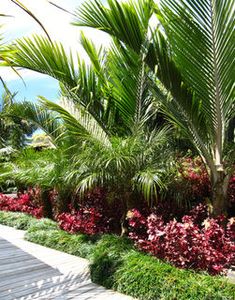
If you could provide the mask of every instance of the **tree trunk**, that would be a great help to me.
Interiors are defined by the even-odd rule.
[[[49,195],[50,190],[45,189],[47,190],[42,190],[41,194],[41,198],[43,210],[43,215],[44,217],[53,219],[53,213],[52,204],[50,200],[50,193]]]
[[[228,185],[227,183],[227,179],[225,175],[224,171],[217,171],[217,175],[215,179],[212,179],[212,194],[213,216],[217,216],[222,214],[227,215],[227,189]]]
[[[125,192],[124,195],[123,199],[124,203],[123,202],[124,210],[120,221],[121,229],[121,236],[127,236],[128,234],[128,225],[127,214],[130,209],[133,208],[131,199],[132,193],[128,191],[129,192]]]
[[[127,209],[123,214],[121,220],[120,219],[121,231],[121,236],[124,237],[122,236],[127,236],[128,234],[128,228],[127,213]]]

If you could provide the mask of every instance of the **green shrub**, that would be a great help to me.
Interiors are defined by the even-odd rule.
[[[33,230],[31,229],[26,233],[25,238],[27,240],[48,247],[61,251],[74,255],[79,256],[84,258],[88,258],[91,254],[95,245],[93,241],[86,236],[81,234],[79,235],[72,235],[64,231],[57,229],[50,228],[50,230]]]
[[[129,239],[113,235],[94,236],[90,236],[82,234],[72,234],[58,229],[57,223],[49,219],[36,219],[26,214],[0,211],[0,223],[6,225],[21,229],[27,229],[25,237],[29,241],[74,255],[91,259],[91,263],[90,268],[92,281],[107,287],[112,288],[141,300],[231,300],[235,299],[235,285],[228,283],[220,277],[214,277],[204,274],[200,274],[190,271],[178,269],[153,257],[146,255],[135,250],[132,243]]]
[[[214,300],[231,300],[235,299],[235,285],[227,283],[225,280],[219,277],[213,277],[208,275],[200,274],[190,271],[178,269],[172,266],[147,255],[135,251],[131,251],[123,258],[123,262],[115,273],[114,276],[114,288],[119,291],[137,298],[141,300],[154,300],[158,299],[165,300]]]
[[[118,268],[121,264],[124,253],[131,250],[133,246],[129,239],[113,235],[103,235],[101,239],[98,242],[95,248],[91,258],[90,270],[91,274],[91,278],[94,283],[100,284],[108,288],[112,287],[114,283],[114,278],[113,276]]]
[[[29,233],[35,232],[41,230],[57,230],[59,229],[58,224],[54,221],[50,219],[47,218],[37,219],[34,218],[34,222],[32,222],[27,230],[27,232],[31,232]]]
[[[16,228],[16,229],[27,230],[36,219],[29,215],[24,213],[14,212],[10,212],[0,211],[0,224],[10,226]]]

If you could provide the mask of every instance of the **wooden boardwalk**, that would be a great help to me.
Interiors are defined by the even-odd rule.
[[[84,259],[61,252],[28,242],[23,240],[24,232],[6,226],[0,225],[0,300],[13,300],[11,299],[21,300],[42,299],[47,300],[51,299],[62,300],[68,299],[89,300],[131,300],[132,298],[106,289],[91,282],[88,270],[88,261]]]

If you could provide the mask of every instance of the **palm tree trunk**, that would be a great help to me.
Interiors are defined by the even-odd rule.
[[[216,176],[213,176],[211,181],[212,185],[212,194],[213,216],[217,216],[222,214],[227,215],[227,195],[228,183],[228,179],[225,175],[225,171],[217,171],[217,172]]]

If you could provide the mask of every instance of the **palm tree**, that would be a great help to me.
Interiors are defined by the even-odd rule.
[[[25,102],[13,106],[13,113],[36,124],[50,135],[56,146],[69,139],[68,148],[76,148],[77,152],[70,156],[73,160],[72,166],[64,177],[64,183],[75,183],[77,191],[82,195],[88,190],[96,186],[107,186],[118,194],[126,208],[123,215],[123,220],[134,193],[138,191],[150,202],[154,200],[164,185],[162,179],[165,173],[163,166],[168,157],[167,151],[161,151],[166,145],[166,129],[159,130],[149,127],[148,123],[155,110],[151,102],[152,93],[148,88],[149,76],[148,78],[149,67],[145,64],[139,65],[141,57],[132,51],[128,52],[119,44],[113,43],[110,51],[105,56],[101,49],[97,50],[92,43],[82,36],[82,42],[91,59],[91,65],[87,67],[82,61],[78,60],[78,69],[76,73],[72,58],[66,56],[62,45],[48,43],[44,38],[35,38],[36,44],[28,45],[29,40],[20,41],[22,51],[19,59],[23,66],[46,73],[60,80],[62,89],[62,97],[59,105],[41,97],[42,106]],[[47,58],[43,55],[42,46],[47,47]],[[27,58],[29,51],[33,56],[30,62]],[[45,58],[48,63],[44,66]],[[132,71],[132,77],[128,76]],[[106,56],[108,60],[102,58]],[[121,109],[125,105],[125,109]]]
[[[160,8],[151,0],[145,0],[121,2],[114,0],[109,0],[106,8],[99,0],[87,2],[76,12],[78,18],[74,21],[75,25],[92,27],[104,31],[112,36],[128,49],[130,48],[138,54],[144,46],[147,47],[145,61],[156,74],[157,78],[161,83],[160,87],[157,81],[153,87],[167,117],[173,124],[180,128],[184,136],[188,138],[203,160],[208,169],[211,178],[212,190],[212,199],[215,215],[226,212],[226,196],[229,179],[234,171],[233,161],[234,151],[230,151],[229,164],[225,163],[226,133],[230,121],[234,116],[234,73],[235,67],[234,28],[235,20],[234,1],[205,0],[197,1],[182,0],[178,1],[168,0],[162,0]],[[146,32],[155,11],[161,25],[160,29],[152,30],[146,42]]]
[[[15,160],[4,165],[8,167],[3,177],[8,178],[10,177],[15,179],[17,185],[37,187],[40,188],[40,201],[43,208],[43,213],[44,217],[53,218],[53,215],[67,211],[68,211],[68,205],[71,201],[71,195],[75,187],[64,180],[65,174],[74,166],[70,166],[71,149],[60,147],[61,148],[48,149],[38,152],[31,148],[24,149]],[[53,206],[50,197],[50,193],[55,190],[57,195]]]
[[[59,105],[41,97],[41,105],[24,102],[15,105],[11,108],[15,114],[30,121],[44,129],[54,142],[55,150],[41,157],[28,159],[22,165],[21,158],[19,164],[13,167],[8,175],[13,173],[16,179],[29,185],[39,185],[42,190],[42,198],[44,207],[48,207],[48,191],[55,188],[58,193],[57,202],[57,212],[66,211],[72,195],[78,193],[82,198],[87,191],[91,190],[95,187],[103,187],[120,199],[123,209],[123,215],[121,221],[123,235],[126,231],[124,224],[127,211],[136,204],[136,195],[139,194],[143,198],[148,201],[150,205],[154,203],[160,192],[164,189],[167,176],[167,168],[170,164],[170,155],[167,151],[167,128],[150,131],[143,125],[125,137],[118,137],[106,132],[89,112],[71,100],[63,98]]]
[[[15,52],[11,58],[11,65],[32,69],[53,76],[62,82],[66,91],[78,104],[87,109],[107,134],[108,130],[106,121],[112,116],[116,118],[115,125],[120,121],[122,127],[127,125],[127,131],[134,119],[134,128],[138,128],[139,111],[143,111],[146,106],[141,100],[149,97],[132,97],[131,91],[139,91],[135,95],[144,95],[145,83],[154,94],[157,101],[150,101],[158,106],[161,102],[161,108],[169,120],[180,129],[182,134],[188,139],[204,161],[210,175],[213,189],[212,197],[215,215],[226,211],[226,194],[229,179],[234,169],[232,163],[226,165],[224,151],[227,126],[234,116],[234,87],[232,79],[234,74],[234,8],[234,1],[225,1],[221,2],[217,0],[195,1],[183,0],[177,2],[169,0],[163,0],[160,10],[153,0],[145,0],[121,2],[114,0],[108,0],[108,7],[104,6],[100,1],[86,2],[76,13],[77,17],[73,24],[92,27],[106,32],[114,37],[114,44],[111,56],[111,65],[116,66],[109,74],[111,78],[106,85],[107,77],[103,71],[103,65],[98,63],[96,52],[92,53],[88,43],[84,42],[90,55],[93,59],[92,80],[84,81],[82,74],[87,74],[88,69],[84,67],[85,73],[77,72],[71,54],[68,58],[61,44],[52,44],[46,39],[36,37],[32,40],[26,39],[17,42],[14,48]],[[152,17],[156,14],[161,25],[154,29],[151,25]],[[132,76],[122,74],[122,70],[129,71],[138,82],[135,87],[131,81]],[[126,58],[125,63],[120,60],[115,60],[116,54],[112,56],[117,47],[120,59]],[[93,98],[94,93],[91,87],[95,87],[95,91],[99,90],[98,97]],[[84,89],[84,84],[89,82],[89,89]],[[139,69],[133,63],[132,56],[138,64]],[[229,160],[232,161],[232,154],[231,150]],[[151,77],[145,75],[152,71]],[[97,111],[95,104],[100,105]]]
[[[0,147],[2,148],[10,146],[14,149],[19,149],[25,146],[27,139],[27,135],[31,135],[35,128],[28,123],[27,121],[23,120],[16,116],[9,116],[8,113],[9,110],[14,101],[15,94],[11,94],[7,88],[7,92],[4,93],[1,99],[0,110]]]

